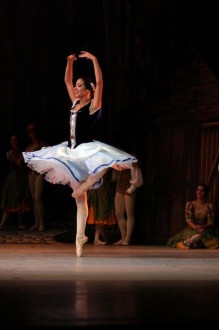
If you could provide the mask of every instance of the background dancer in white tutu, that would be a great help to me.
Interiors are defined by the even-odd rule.
[[[43,148],[35,152],[24,152],[23,154],[25,161],[29,167],[42,174],[44,173],[47,181],[54,184],[60,184],[69,185],[73,190],[72,196],[75,198],[77,208],[76,256],[81,257],[83,252],[83,247],[88,239],[85,235],[86,220],[88,215],[87,194],[87,190],[92,189],[96,189],[102,185],[104,173],[111,167],[120,170],[129,168],[132,172],[132,179],[130,182],[130,190],[135,189],[142,184],[142,176],[138,167],[131,164],[137,163],[137,159],[133,156],[117,148],[96,140],[96,125],[99,119],[101,112],[102,103],[103,81],[102,72],[97,58],[92,54],[86,51],[81,51],[78,57],[80,59],[84,58],[92,61],[95,75],[95,83],[90,77],[82,77],[77,79],[75,85],[73,83],[73,63],[78,59],[74,54],[67,56],[67,63],[65,71],[65,82],[68,93],[72,103],[72,107],[70,111],[70,137],[69,142],[64,142],[58,145]]]

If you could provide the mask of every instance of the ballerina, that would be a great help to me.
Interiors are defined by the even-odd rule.
[[[128,169],[133,169],[133,164],[137,162],[136,158],[128,153],[98,140],[97,134],[97,124],[100,118],[102,109],[102,102],[103,82],[102,71],[96,56],[86,51],[81,51],[77,59],[74,53],[68,56],[65,72],[65,83],[72,105],[70,112],[70,133],[69,140],[54,146],[43,148],[35,152],[28,153],[24,152],[23,154],[25,161],[29,167],[42,174],[45,174],[44,179],[51,183],[68,185],[73,189],[72,197],[76,200],[77,212],[76,252],[77,257],[81,257],[83,253],[83,246],[89,240],[85,235],[86,222],[88,215],[87,190],[96,189],[102,185],[103,181],[103,176],[109,167],[119,170]],[[82,77],[77,79],[74,87],[73,82],[73,63],[78,59],[84,59],[92,60],[95,77],[95,83],[90,77]],[[136,183],[135,178],[131,181]]]

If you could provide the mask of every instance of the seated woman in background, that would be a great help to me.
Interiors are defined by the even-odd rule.
[[[196,200],[191,201],[187,201],[185,208],[185,217],[187,226],[178,233],[168,240],[167,245],[169,247],[174,247],[186,249],[193,248],[203,247],[210,248],[219,248],[219,233],[215,229],[215,207],[213,203],[206,201],[208,190],[207,186],[203,182],[197,186],[196,193]]]

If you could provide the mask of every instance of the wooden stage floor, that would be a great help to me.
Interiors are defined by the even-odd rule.
[[[153,329],[157,326],[169,326],[190,328],[201,325],[207,326],[219,323],[219,250],[181,250],[158,246],[129,246],[125,247],[108,245],[104,246],[96,246],[92,244],[85,244],[83,257],[77,258],[75,254],[75,245],[59,243],[47,244],[2,244],[0,246],[0,319],[1,329],[35,329],[39,328],[58,329],[68,329],[129,328],[139,326],[149,329]]]

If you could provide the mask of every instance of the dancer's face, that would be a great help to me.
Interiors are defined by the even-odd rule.
[[[77,80],[74,88],[75,96],[77,98],[81,98],[85,96],[89,93],[90,93],[90,91],[86,89],[83,79],[81,79],[81,78]]]

